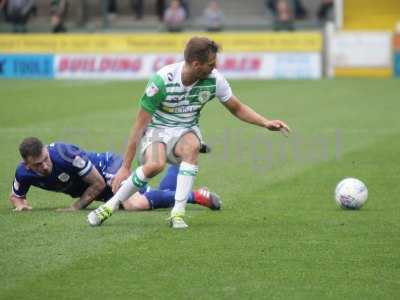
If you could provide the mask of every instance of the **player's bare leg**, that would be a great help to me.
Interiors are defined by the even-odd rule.
[[[198,171],[197,164],[200,146],[200,142],[197,136],[194,133],[190,132],[184,135],[183,135],[175,147],[175,155],[181,158],[183,162],[181,162],[177,179],[177,184],[175,196],[175,203],[171,213],[171,228],[184,228],[188,227],[184,220],[185,210],[188,198],[191,191]]]
[[[145,164],[142,166],[137,168],[127,180],[123,182],[120,188],[113,197],[88,215],[88,223],[93,226],[98,226],[111,216],[114,211],[118,209],[119,205],[122,204],[141,188],[144,187],[149,179],[155,176],[162,171],[166,163],[166,154],[165,145],[161,143],[152,143],[147,149],[145,155]]]
[[[151,209],[151,206],[148,199],[147,199],[145,195],[141,194],[137,191],[136,193],[129,198],[129,199],[122,203],[123,208],[127,211],[146,211]]]

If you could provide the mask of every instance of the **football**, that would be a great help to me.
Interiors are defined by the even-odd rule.
[[[359,209],[363,206],[366,201],[368,197],[368,191],[366,186],[363,182],[358,179],[354,178],[345,178],[338,183],[335,190],[335,200],[339,207],[346,209]]]

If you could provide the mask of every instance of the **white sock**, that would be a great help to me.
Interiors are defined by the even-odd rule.
[[[148,180],[143,172],[143,167],[138,167],[132,174],[128,179],[123,182],[119,190],[115,193],[113,197],[104,204],[114,212],[119,208],[120,203],[124,202],[142,187],[146,185]]]
[[[198,170],[197,166],[183,161],[180,165],[179,172],[177,178],[177,184],[175,196],[175,204],[171,212],[171,216],[178,214],[184,214],[187,201],[190,193],[193,187],[193,184],[197,174]]]

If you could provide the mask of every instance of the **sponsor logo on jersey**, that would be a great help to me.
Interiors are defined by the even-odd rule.
[[[146,91],[146,95],[149,97],[153,97],[152,96],[156,95],[159,90],[157,86],[153,83],[152,83],[147,87]]]
[[[168,73],[167,75],[167,79],[170,81],[174,80],[173,79],[173,74],[172,73]]]
[[[166,101],[166,102],[173,103],[177,103],[182,100],[184,99],[184,97],[180,98],[178,97],[175,97],[171,98],[167,100]],[[188,100],[187,103],[189,103]]]
[[[206,90],[199,92],[198,97],[198,99],[200,103],[204,103],[208,101],[209,100],[211,95],[210,91]]]
[[[58,177],[59,180],[65,183],[66,182],[70,179],[70,176],[66,173],[61,173]]]
[[[85,161],[82,157],[78,156],[75,156],[75,157],[72,163],[74,167],[76,167],[82,169],[84,167],[85,167],[86,162]]]
[[[168,106],[164,106],[163,105],[162,110],[169,113],[173,113],[174,112],[174,108],[166,107]]]
[[[163,110],[170,113],[189,113],[194,112],[198,110],[198,107],[193,106],[189,106],[173,108],[169,107],[163,106]]]

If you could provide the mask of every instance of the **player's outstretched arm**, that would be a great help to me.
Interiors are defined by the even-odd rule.
[[[118,190],[120,186],[122,181],[126,179],[131,173],[131,166],[136,153],[136,149],[139,144],[141,137],[142,137],[147,126],[150,123],[152,116],[149,112],[146,111],[142,108],[140,108],[128,139],[128,145],[126,151],[124,155],[124,159],[121,167],[115,176],[112,181],[112,190],[114,194]]]
[[[86,176],[82,178],[88,185],[87,189],[83,193],[79,199],[73,203],[70,207],[66,208],[57,209],[57,211],[62,212],[71,212],[86,208],[91,203],[103,192],[106,187],[106,182],[94,166],[92,169]]]
[[[11,193],[9,199],[14,208],[14,211],[20,212],[21,211],[28,211],[32,210],[32,207],[30,206],[25,198],[16,197],[15,195]]]
[[[236,96],[232,95],[230,99],[222,104],[235,116],[239,119],[245,122],[266,128],[272,131],[281,131],[286,137],[290,131],[289,126],[284,122],[280,120],[269,120],[257,113],[253,109],[239,101],[239,100]]]

